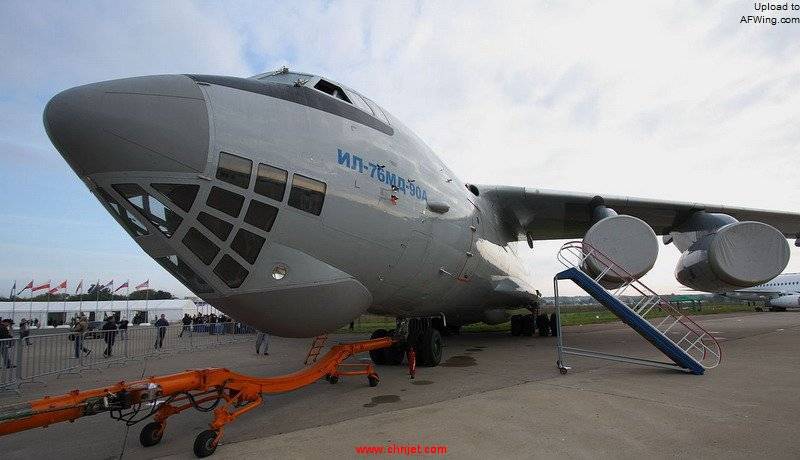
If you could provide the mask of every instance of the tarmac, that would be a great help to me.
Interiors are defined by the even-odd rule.
[[[265,404],[226,427],[224,439],[212,458],[290,457],[295,458],[365,457],[356,449],[396,449],[402,458],[415,449],[436,449],[454,458],[607,458],[664,458],[680,456],[711,458],[800,458],[800,439],[797,435],[800,418],[800,312],[752,313],[700,316],[695,319],[722,340],[724,363],[700,377],[672,370],[568,356],[569,374],[561,376],[556,367],[555,338],[515,337],[502,333],[464,334],[448,338],[442,366],[418,369],[416,380],[409,380],[406,366],[378,367],[382,382],[372,389],[363,377],[342,378],[336,386],[322,381],[291,393],[266,397]],[[3,458],[154,458],[193,459],[192,446],[195,436],[207,427],[211,414],[188,411],[170,419],[162,443],[146,449],[138,443],[140,424],[128,428],[101,415],[0,438]],[[22,395],[0,395],[0,406],[76,388],[93,388],[109,382],[177,371],[188,368],[222,366],[247,374],[278,375],[300,368],[311,340],[273,338],[269,356],[255,356],[254,344],[233,344],[205,352],[183,353],[48,381],[46,385],[25,385]],[[621,323],[565,327],[567,345],[664,360],[652,346]],[[366,334],[331,336],[330,342],[364,339]]]

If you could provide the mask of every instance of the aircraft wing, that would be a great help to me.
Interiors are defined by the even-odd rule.
[[[606,195],[599,196],[585,193],[510,186],[478,186],[480,196],[492,203],[507,229],[519,239],[525,239],[526,231],[535,240],[581,238],[591,225],[591,210],[594,204],[601,202],[618,213],[634,216],[643,220],[659,235],[668,234],[671,229],[679,225],[694,212],[701,210],[728,214],[740,221],[758,221],[771,225],[780,231],[788,238],[800,238],[800,213],[773,211],[706,204]]]

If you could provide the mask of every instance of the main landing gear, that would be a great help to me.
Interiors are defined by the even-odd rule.
[[[399,321],[397,329],[388,330],[380,329],[373,332],[371,339],[387,337],[393,337],[400,340],[390,347],[370,351],[370,356],[373,362],[378,365],[401,365],[407,350],[413,350],[416,355],[416,360],[421,366],[434,367],[440,365],[444,345],[441,333],[437,327],[435,321],[441,318],[411,318]]]

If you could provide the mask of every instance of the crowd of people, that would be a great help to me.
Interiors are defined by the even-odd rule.
[[[182,325],[178,337],[183,337],[185,333],[202,333],[215,334],[238,333],[250,333],[257,332],[256,343],[256,353],[268,355],[269,341],[269,335],[242,324],[233,322],[231,318],[224,315],[217,315],[213,313],[204,314],[198,313],[194,315],[186,313],[181,320]],[[3,367],[7,369],[15,368],[13,350],[17,342],[30,346],[31,342],[30,336],[32,327],[39,327],[38,320],[21,319],[19,327],[19,340],[7,340],[14,339],[13,321],[8,318],[0,319],[0,355]],[[99,330],[99,336],[106,342],[103,356],[107,358],[113,356],[116,339],[127,340],[129,321],[124,317],[118,321],[116,315],[106,315]],[[93,351],[85,346],[86,333],[93,330],[85,313],[81,313],[71,318],[68,338],[74,345],[72,358],[79,359],[82,352],[86,357]],[[152,324],[156,329],[154,346],[156,350],[163,348],[169,322],[164,313]]]

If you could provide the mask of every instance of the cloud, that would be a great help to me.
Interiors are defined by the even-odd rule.
[[[5,56],[0,81],[9,97],[0,99],[0,142],[33,154],[52,150],[41,130],[39,118],[45,99],[60,89],[86,82],[139,74],[198,72],[246,76],[283,65],[328,76],[365,93],[410,126],[465,182],[505,184],[793,210],[800,209],[800,191],[793,165],[800,146],[800,97],[796,55],[800,52],[800,29],[792,25],[768,27],[739,24],[740,15],[752,14],[752,5],[739,2],[607,2],[579,3],[511,1],[502,4],[451,2],[343,2],[297,3],[259,1],[230,3],[177,1],[124,3],[40,3],[4,2],[0,7],[0,55]],[[539,243],[534,252],[524,251],[541,291],[550,291],[556,243]],[[678,254],[668,246],[650,277],[659,288],[678,289],[671,272]],[[793,259],[789,268],[800,268]]]

